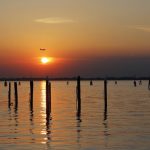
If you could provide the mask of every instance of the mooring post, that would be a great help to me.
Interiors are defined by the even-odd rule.
[[[7,81],[4,81],[4,86],[7,86]]]
[[[47,79],[46,82],[46,114],[49,115],[50,115],[51,111],[51,84]]]
[[[17,109],[18,105],[18,93],[17,82],[14,82],[14,88],[15,100],[15,106]]]
[[[107,112],[107,80],[105,78],[104,83],[104,110],[106,114]]]
[[[148,84],[148,88],[150,91],[150,80],[149,78]]]
[[[51,112],[51,82],[49,82],[49,96],[50,108],[50,114]]]
[[[10,107],[11,103],[11,82],[9,82],[8,97],[8,107]]]
[[[81,111],[81,89],[80,80],[80,76],[78,76],[77,79],[77,89],[76,87],[77,93],[77,114],[80,115]]]
[[[31,80],[30,83],[30,105],[32,109],[33,105],[33,90],[34,86],[33,88],[34,83],[33,85],[33,80]]]
[[[93,85],[93,81],[91,79],[90,84],[91,87]]]
[[[48,80],[46,80],[46,113],[47,115],[49,111],[48,106]]]
[[[137,86],[136,81],[135,79],[134,81],[133,84],[134,82],[134,87],[136,87]]]

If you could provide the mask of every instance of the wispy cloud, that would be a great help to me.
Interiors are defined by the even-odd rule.
[[[136,26],[129,26],[129,28],[130,28],[143,31],[144,32],[150,32],[150,26],[138,25],[134,25]]]
[[[75,23],[76,21],[71,19],[61,18],[57,17],[54,17],[50,18],[46,18],[36,19],[35,22],[49,24],[57,24],[70,23]]]

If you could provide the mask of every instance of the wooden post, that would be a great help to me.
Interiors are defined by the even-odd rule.
[[[51,82],[49,82],[49,94],[50,106],[50,114],[51,112]]]
[[[106,114],[107,112],[107,80],[105,78],[104,83],[104,110]]]
[[[51,84],[47,79],[46,81],[46,114],[49,116],[51,112]]]
[[[33,81],[31,79],[30,84],[30,107],[33,108]]]
[[[49,112],[48,101],[48,80],[46,80],[46,116]]]
[[[150,91],[150,79],[148,82],[148,88]]]
[[[18,84],[21,85],[21,84],[20,80]]]
[[[4,86],[7,86],[7,81],[4,81]]]
[[[77,90],[76,88],[77,92],[77,115],[80,115],[81,111],[81,89],[80,80],[80,76],[78,76],[77,79]]]
[[[11,82],[9,82],[8,97],[8,106],[10,109],[11,101]]]
[[[15,108],[19,107],[18,106],[18,95],[17,82],[14,82],[14,88],[15,100]]]
[[[91,79],[90,84],[91,87],[93,85],[93,81]]]

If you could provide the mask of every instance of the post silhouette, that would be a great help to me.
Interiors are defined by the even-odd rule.
[[[47,79],[46,82],[46,112],[47,116],[49,116],[51,112],[51,84]]]
[[[49,89],[49,102],[50,112],[51,114],[51,82],[49,82],[48,87],[49,85],[48,91]]]
[[[9,82],[8,97],[8,106],[10,109],[11,103],[11,82]]]
[[[105,78],[104,83],[104,113],[108,114],[107,113],[107,80]]]
[[[80,116],[81,112],[81,89],[80,80],[80,76],[78,76],[77,79],[77,85],[76,89],[77,99],[77,115]]]
[[[5,81],[4,84],[4,86],[7,86],[7,81]]]
[[[148,82],[148,88],[150,91],[150,79]]]
[[[15,108],[19,107],[18,106],[18,93],[17,82],[14,82],[14,89],[15,101]]]
[[[91,87],[93,85],[93,81],[91,79],[90,84]]]
[[[30,107],[33,108],[33,92],[34,84],[32,80],[30,82]]]
[[[134,82],[134,87],[136,87],[137,86],[136,81],[135,79],[134,81],[133,84]]]

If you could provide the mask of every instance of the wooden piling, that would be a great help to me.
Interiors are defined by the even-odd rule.
[[[32,79],[30,82],[30,107],[33,108],[33,90],[34,86],[33,81]]]
[[[78,76],[77,79],[77,89],[76,87],[77,93],[77,114],[80,115],[81,111],[81,89],[80,80],[80,76]]]
[[[49,116],[51,112],[51,84],[47,79],[46,81],[46,114]]]
[[[90,84],[91,87],[93,85],[93,81],[91,79]]]
[[[48,87],[49,85],[48,91],[49,89],[49,102],[50,112],[51,114],[51,82],[49,82]]]
[[[148,88],[150,91],[150,79],[148,82]]]
[[[4,81],[4,86],[7,86],[7,81]]]
[[[104,110],[106,114],[107,112],[107,80],[105,78],[104,83]]]
[[[8,107],[12,106],[11,105],[11,82],[9,82],[8,97]]]
[[[137,86],[136,81],[135,79],[134,81],[133,84],[134,82],[134,87],[136,87]]]
[[[17,82],[14,82],[14,88],[15,100],[15,108],[19,107],[18,106],[18,93]]]

